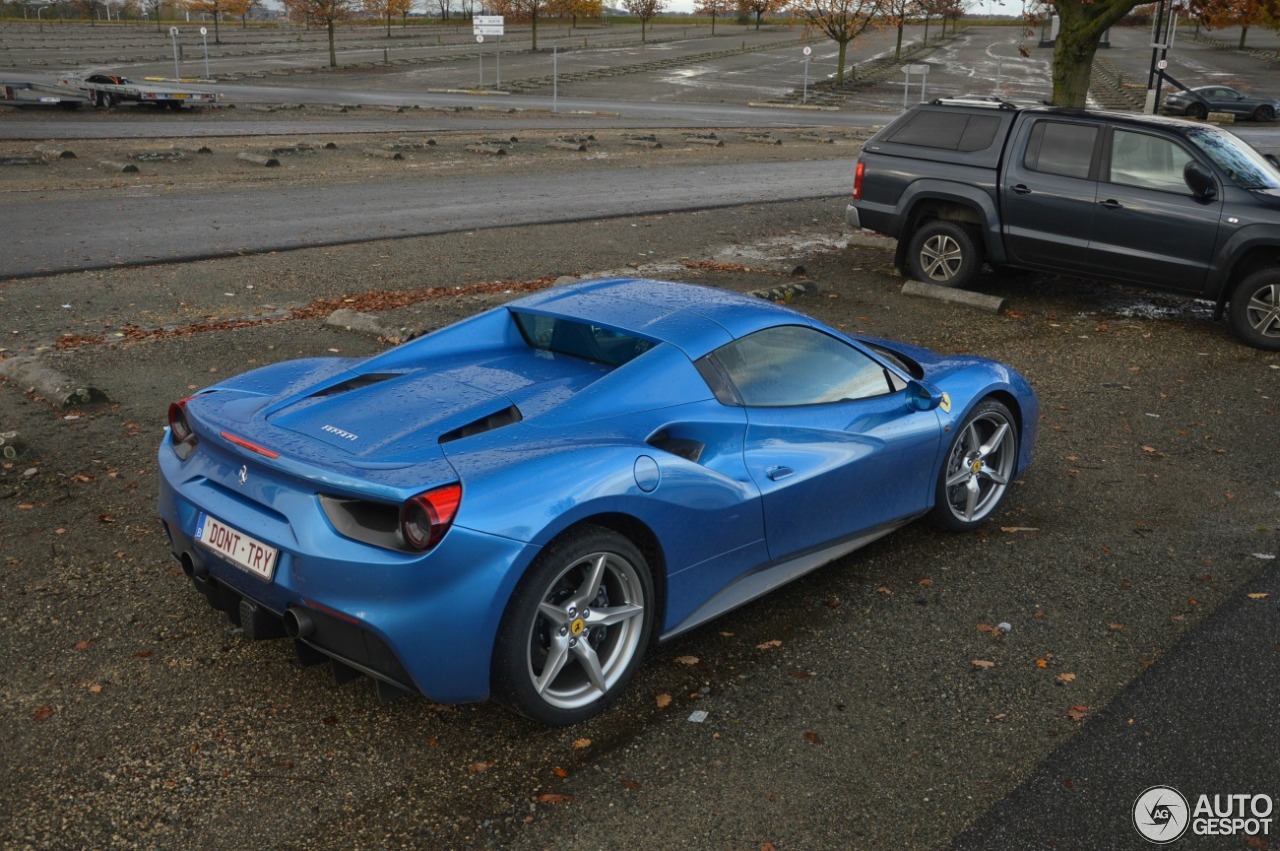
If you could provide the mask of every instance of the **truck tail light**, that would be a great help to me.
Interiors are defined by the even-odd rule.
[[[864,173],[865,167],[863,162],[859,160],[856,165],[855,170],[853,193],[853,199],[858,200],[861,198]]]

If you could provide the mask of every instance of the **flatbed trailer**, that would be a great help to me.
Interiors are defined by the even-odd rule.
[[[87,96],[79,92],[58,87],[28,82],[0,82],[0,104],[12,106],[31,106],[60,107],[66,109],[75,109],[90,102]]]
[[[219,94],[195,90],[178,85],[169,84],[137,83],[129,79],[112,75],[95,74],[88,77],[69,76],[59,79],[59,86],[78,92],[94,105],[104,107],[114,106],[123,102],[133,102],[177,109],[185,105],[210,105],[218,102]]]

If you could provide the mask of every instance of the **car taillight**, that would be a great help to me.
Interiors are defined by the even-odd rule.
[[[187,397],[170,404],[168,411],[168,420],[170,431],[170,442],[176,454],[183,460],[189,457],[196,447],[198,439],[189,422],[186,411],[186,406],[192,397]]]
[[[856,163],[853,191],[853,199],[858,201],[861,197],[862,191],[862,185],[864,173],[864,163],[860,160]]]
[[[400,517],[400,529],[405,542],[411,547],[424,552],[434,547],[443,537],[450,527],[457,513],[461,497],[461,485],[456,483],[431,490],[413,497],[402,505]]]

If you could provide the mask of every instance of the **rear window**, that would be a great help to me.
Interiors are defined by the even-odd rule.
[[[1001,121],[998,116],[987,114],[977,115],[961,112],[934,110],[918,110],[907,117],[903,122],[886,140],[896,143],[964,152],[984,150],[994,143]]]
[[[563,317],[529,313],[513,312],[516,323],[527,344],[533,349],[551,354],[565,355],[613,367],[620,366],[652,348],[652,341],[605,327]]]

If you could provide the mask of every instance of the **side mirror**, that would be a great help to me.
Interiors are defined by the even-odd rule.
[[[911,380],[907,387],[907,397],[910,407],[915,410],[923,412],[935,410],[943,404],[945,395],[936,389],[918,380]],[[946,407],[949,409],[949,399]]]
[[[1195,196],[1201,199],[1211,199],[1217,196],[1217,183],[1212,171],[1206,166],[1194,160],[1188,162],[1184,168],[1184,180]]]

